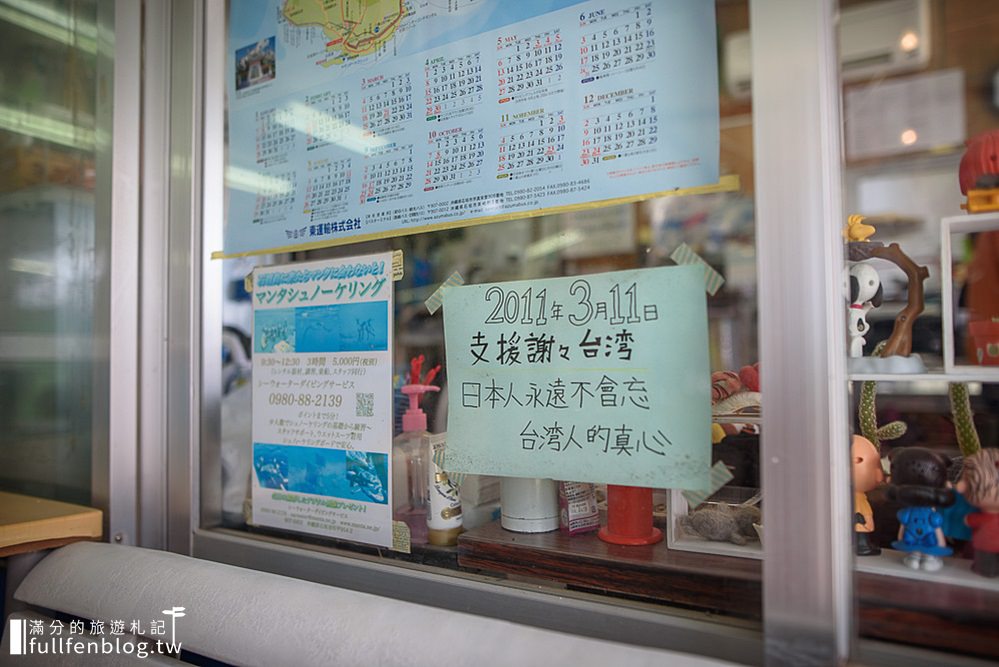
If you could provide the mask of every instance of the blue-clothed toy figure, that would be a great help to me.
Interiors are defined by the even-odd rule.
[[[942,568],[943,562],[940,557],[951,555],[952,551],[946,544],[943,528],[945,521],[944,514],[937,508],[948,507],[955,502],[955,493],[948,486],[947,470],[949,463],[947,458],[929,449],[918,447],[907,447],[891,452],[891,485],[888,491],[888,497],[905,505],[897,514],[900,524],[898,539],[890,545],[897,550],[907,552],[903,562],[908,568],[936,571]]]

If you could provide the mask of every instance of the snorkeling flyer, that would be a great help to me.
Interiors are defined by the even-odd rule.
[[[388,547],[392,546],[392,503],[389,478],[392,414],[391,366],[393,289],[391,252],[377,255],[259,268],[253,273],[253,394],[252,398],[253,524]]]

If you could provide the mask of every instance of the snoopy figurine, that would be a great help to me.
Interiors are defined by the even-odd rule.
[[[868,312],[874,307],[878,307],[882,304],[883,296],[883,290],[878,272],[869,263],[856,263],[849,270],[850,284],[850,303],[848,313],[848,331],[850,339],[849,357],[863,357],[863,347],[866,343],[865,336],[869,329],[866,317]]]

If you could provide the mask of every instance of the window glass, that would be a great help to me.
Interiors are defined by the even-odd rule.
[[[3,241],[0,245],[0,390],[0,486],[6,490],[89,504],[91,488],[91,433],[100,420],[93,413],[93,397],[107,392],[106,381],[99,380],[94,308],[104,276],[96,261],[100,236],[94,213],[96,99],[97,3],[88,1],[10,2],[0,4],[0,217]]]
[[[299,247],[272,255],[224,259],[223,335],[221,481],[223,505],[206,514],[221,516],[220,528],[260,540],[290,540],[308,549],[323,549],[445,569],[460,577],[476,573],[519,582],[527,578],[548,590],[589,592],[634,602],[715,612],[734,618],[758,620],[761,613],[762,504],[759,480],[760,417],[751,95],[749,87],[748,4],[728,1],[717,3],[713,19],[719,56],[719,140],[721,184],[714,192],[653,197],[570,212],[544,212],[509,220],[323,248]],[[433,383],[442,389],[421,400],[430,434],[447,431],[448,413],[465,394],[449,383],[442,312],[430,313],[425,303],[456,270],[466,285],[496,284],[676,265],[683,245],[712,268],[722,283],[707,298],[706,348],[710,366],[703,380],[713,405],[710,432],[702,444],[719,473],[718,487],[706,496],[686,496],[678,490],[652,489],[650,513],[654,527],[666,535],[660,543],[629,546],[607,543],[591,530],[576,534],[557,528],[542,532],[517,532],[504,527],[501,509],[523,501],[528,491],[488,474],[463,476],[459,493],[464,527],[455,547],[424,544],[413,526],[409,552],[260,525],[253,513],[253,484],[281,491],[293,484],[295,462],[270,454],[258,458],[254,435],[253,392],[262,390],[252,364],[256,352],[253,285],[246,280],[256,268],[359,256],[402,250],[404,276],[394,284],[392,370],[395,385],[393,437],[403,432],[407,398],[401,389],[414,369],[413,360],[423,357],[423,371],[445,364]],[[274,45],[261,39],[237,54],[235,96],[282,75],[282,40],[316,40],[316,26],[300,32],[286,13]],[[397,449],[393,454],[395,496],[428,494],[416,489],[424,475],[403,476]],[[600,482],[591,490],[596,520],[606,526],[615,488]],[[229,136],[229,225],[238,208],[235,179],[246,179],[233,160],[235,136]],[[278,160],[288,172],[282,147],[309,133],[290,120],[277,138]],[[409,122],[392,105],[379,111],[378,128],[391,135],[395,123]],[[685,355],[648,339],[642,343],[653,356]],[[327,463],[320,454],[301,474],[315,474],[317,485]],[[626,343],[616,337],[600,354],[621,355]],[[571,508],[584,526],[589,496]],[[270,136],[256,136],[256,151],[273,149]],[[320,216],[306,227],[305,241],[311,226],[340,219]],[[350,178],[367,179],[367,172],[358,167]],[[580,52],[565,55],[581,63],[584,53]],[[657,3],[636,4],[644,12]],[[330,83],[328,94],[343,93]],[[589,491],[569,486],[568,493]],[[390,41],[386,49],[402,48]]]
[[[991,630],[999,587],[987,574],[990,551],[981,548],[991,530],[967,527],[988,524],[996,511],[987,494],[959,492],[999,443],[999,397],[988,355],[987,329],[999,311],[995,306],[997,261],[991,245],[999,230],[995,201],[995,149],[999,119],[997,85],[999,8],[989,3],[914,1],[842,2],[840,29],[845,159],[844,176],[850,301],[846,305],[855,437],[853,442],[857,593],[860,635],[996,658],[999,654]],[[946,624],[947,632],[914,631]],[[989,488],[997,489],[993,466]],[[909,605],[920,599],[918,612]]]

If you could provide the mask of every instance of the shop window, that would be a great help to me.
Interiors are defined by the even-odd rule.
[[[712,11],[693,2],[672,11],[656,3],[615,2],[560,10],[520,9],[460,41],[416,29],[420,14],[372,19],[369,33],[309,21],[307,7],[281,2],[261,16],[230,14],[227,254],[222,261],[224,288],[220,506],[206,508],[210,528],[258,540],[280,541],[311,549],[516,582],[529,581],[561,594],[594,594],[656,609],[694,609],[752,621],[760,618],[763,507],[759,479],[760,398],[757,341],[751,99],[714,86],[700,92],[711,102],[685,119],[695,135],[707,127],[704,161],[718,161],[718,172],[705,187],[660,193],[682,161],[652,160],[671,128],[659,118],[674,113],[666,74],[718,76],[714,44],[749,26],[746,4],[722,2]],[[498,290],[485,298],[508,329],[480,341],[483,362],[502,366],[504,349],[542,360],[571,355],[542,320],[582,315],[589,302],[600,325],[574,332],[571,356],[612,369],[570,387],[568,375],[522,376],[491,393],[479,386],[477,400],[512,418],[536,389],[548,397],[517,435],[518,449],[567,449],[580,442],[618,457],[664,457],[674,444],[663,430],[630,423],[562,426],[542,410],[577,401],[576,414],[624,405],[647,411],[658,400],[627,367],[633,355],[660,361],[702,355],[700,438],[693,444],[711,488],[687,492],[647,486],[639,516],[646,543],[628,546],[597,536],[617,508],[622,473],[590,474],[584,479],[518,479],[489,470],[465,470],[458,488],[463,531],[450,546],[427,544],[427,527],[396,510],[396,540],[362,538],[371,522],[341,514],[318,517],[272,500],[282,494],[357,508],[412,496],[422,502],[433,489],[424,471],[435,464],[400,451],[409,400],[403,385],[434,385],[419,401],[430,434],[454,431],[456,409],[467,407],[473,380],[453,382],[446,331],[463,313],[428,309],[428,301],[457,271],[464,286],[489,285]],[[322,391],[260,369],[258,359],[291,352],[279,313],[260,309],[260,279],[275,265],[287,272],[375,255],[398,263],[403,277],[390,285],[393,297],[388,319],[393,407],[383,455],[319,443],[306,447],[259,440],[262,430],[284,434],[295,419],[338,439],[339,409],[349,400],[354,424],[383,406],[324,372],[310,374],[299,342],[302,377],[324,378]],[[699,338],[689,353],[634,334],[640,322],[670,323],[669,298],[640,283],[654,268],[687,265],[708,276]],[[666,65],[663,12],[703,19],[705,60]],[[611,158],[620,183],[602,191],[623,193],[623,203],[607,202],[588,178],[606,179]],[[516,517],[514,509],[540,490],[550,516]],[[598,299],[581,293],[611,272],[633,271],[627,284],[608,282]],[[351,479],[342,490],[323,480],[340,465]],[[375,310],[350,322],[369,322],[372,341],[382,333]],[[411,235],[395,214],[412,216],[412,225],[442,227]],[[469,207],[468,220],[454,228],[453,222],[457,205]],[[275,403],[262,427],[261,395]],[[503,220],[489,222],[490,206],[505,206]],[[641,192],[644,172],[663,173]],[[387,239],[361,233],[373,222]],[[337,361],[316,358],[317,368]]]

